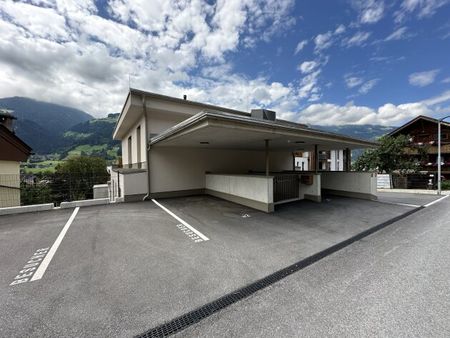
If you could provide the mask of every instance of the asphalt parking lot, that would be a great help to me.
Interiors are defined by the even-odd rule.
[[[389,192],[378,192],[378,201],[381,202],[393,203],[402,204],[409,204],[416,207],[421,206],[428,205],[436,201],[443,196],[432,194],[413,194],[409,193]]]
[[[204,196],[157,200],[166,210],[151,202],[132,203],[80,208],[69,227],[65,226],[74,213],[73,209],[0,217],[0,336],[63,336],[72,337],[79,336],[102,337],[109,335],[127,337],[136,335],[313,254],[369,228],[413,209],[409,202],[398,205],[395,199],[386,195],[381,203],[377,202],[331,196],[322,203],[303,201],[279,206],[274,214],[267,214],[215,198]],[[40,280],[13,284],[17,277],[29,274],[24,267],[36,257],[53,255]],[[63,229],[68,230],[54,254],[49,251]]]

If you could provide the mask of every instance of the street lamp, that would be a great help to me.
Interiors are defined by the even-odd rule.
[[[438,159],[437,157],[438,163],[438,195],[441,195],[441,124],[443,120],[450,117],[450,115],[448,115],[438,120]]]

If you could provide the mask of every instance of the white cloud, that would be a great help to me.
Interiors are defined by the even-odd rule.
[[[352,0],[352,4],[354,8],[358,11],[359,22],[363,24],[371,24],[375,23],[379,21],[383,18],[385,8],[383,0]]]
[[[308,40],[304,40],[300,41],[297,45],[294,53],[294,55],[298,54],[299,52],[303,50],[304,47],[308,44]]]
[[[358,87],[358,93],[361,94],[367,94],[379,81],[379,79],[373,79],[365,81],[363,78],[351,74],[348,74],[344,75],[344,80],[347,87],[347,88],[352,89]]]
[[[442,112],[438,104],[450,101],[450,90],[436,97],[421,101],[396,105],[391,103],[387,103],[375,109],[370,107],[356,105],[352,102],[346,105],[342,106],[330,103],[322,103],[312,104],[299,112],[296,116],[298,121],[305,123],[320,125],[366,124],[377,124],[390,126],[401,124],[419,115],[435,115]]]
[[[320,52],[330,47],[333,43],[333,33],[330,31],[327,32],[322,34],[318,34],[314,39],[315,46],[315,50],[316,52]]]
[[[357,32],[351,37],[343,40],[343,45],[347,47],[360,46],[364,44],[367,41],[371,34],[370,32]]]
[[[213,96],[214,103],[243,109],[247,107],[247,101],[256,106],[274,99],[274,104],[284,107],[290,106],[288,102],[297,102],[299,85],[273,83],[264,78],[248,79],[240,75],[232,75],[232,66],[226,62],[228,54],[235,52],[239,48],[247,48],[259,41],[266,41],[290,28],[296,21],[290,13],[294,5],[294,0],[242,0],[218,1],[214,5],[205,0],[178,1],[158,0],[112,0],[107,3],[109,13],[114,19],[108,19],[101,16],[94,0],[67,1],[63,0],[33,0],[29,3],[7,0],[0,2],[0,89],[2,96],[20,95],[75,106],[97,116],[120,110],[128,88],[128,78],[130,74],[132,86],[172,95],[181,95],[186,92],[210,102]],[[240,100],[226,94],[215,96],[217,92],[234,91],[237,87],[250,98]]]
[[[379,79],[372,79],[367,81],[359,88],[358,92],[361,94],[366,94],[371,90],[372,90],[375,85],[379,82]]]
[[[308,99],[311,101],[315,101],[319,99],[320,97],[320,88],[318,84],[319,80],[319,76],[321,72],[321,70],[320,69],[306,75],[302,80],[301,79],[300,86],[298,93],[299,97],[303,99]]]
[[[14,24],[22,28],[32,34],[44,38],[54,40],[68,39],[68,28],[65,22],[65,18],[57,13],[54,9],[38,7],[29,4],[21,3],[14,3],[10,1],[0,2],[0,11],[7,15]]]
[[[450,83],[450,77],[448,77],[444,79],[443,78],[442,83]]]
[[[346,74],[348,75],[344,76],[344,80],[348,88],[353,88],[358,86],[362,84],[364,81],[362,78],[354,76],[351,76],[350,74]]]
[[[304,74],[306,74],[311,72],[319,66],[319,63],[316,61],[305,61],[298,66],[298,69]]]
[[[438,10],[440,8],[450,3],[450,0],[404,0],[401,4],[399,9],[394,14],[395,21],[398,23],[404,21],[415,13],[419,19],[428,18],[434,15]]]
[[[404,27],[400,27],[397,29],[384,39],[384,41],[388,41],[401,40],[406,38],[410,36],[407,32],[407,27],[403,26]]]
[[[435,69],[433,70],[413,73],[409,75],[409,83],[414,86],[423,87],[432,84],[435,80],[436,77],[440,70],[439,69]]]
[[[315,53],[320,53],[326,49],[327,49],[332,46],[339,35],[343,34],[346,30],[345,26],[341,24],[333,31],[328,31],[324,33],[320,34],[319,34],[314,38],[315,50],[314,48]]]
[[[341,34],[345,32],[346,30],[345,26],[341,24],[342,25],[340,25],[335,29],[334,34]]]

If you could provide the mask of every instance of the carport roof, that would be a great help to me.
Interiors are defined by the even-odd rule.
[[[321,150],[370,148],[376,147],[378,143],[309,128],[304,125],[280,120],[273,121],[253,118],[249,116],[240,116],[235,114],[213,111],[203,111],[168,129],[162,133],[150,139],[150,145],[154,147],[184,147],[207,148],[242,149],[255,150],[265,148],[264,140],[270,140],[270,149],[309,150],[314,149],[314,145],[318,145]]]

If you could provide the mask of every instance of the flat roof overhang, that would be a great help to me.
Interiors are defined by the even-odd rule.
[[[373,148],[378,147],[377,143],[308,128],[297,124],[263,120],[219,112],[202,112],[150,139],[150,147],[178,147],[224,149],[259,150],[265,149],[265,140],[270,140],[270,150],[312,151],[316,144],[320,150]]]

